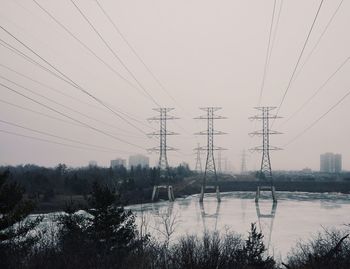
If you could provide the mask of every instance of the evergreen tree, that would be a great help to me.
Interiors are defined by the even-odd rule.
[[[59,242],[62,253],[63,266],[66,268],[119,268],[127,256],[141,244],[137,239],[137,235],[134,217],[130,211],[125,211],[119,202],[119,199],[115,192],[106,186],[102,187],[97,182],[93,182],[92,191],[89,201],[90,208],[85,213],[79,212],[75,212],[70,208],[60,220],[62,227],[59,237]]]
[[[9,175],[9,171],[4,171],[0,176],[0,268],[17,268],[21,265],[13,263],[23,261],[25,257],[29,252],[32,246],[37,242],[38,238],[34,235],[30,233],[41,220],[40,218],[31,219],[27,218],[34,208],[34,203],[23,198],[24,190],[17,182],[8,182]],[[14,255],[18,257],[16,260],[11,257]]]
[[[243,261],[243,264],[246,264],[246,268],[267,269],[274,268],[275,264],[273,257],[267,256],[266,253],[267,249],[263,242],[263,234],[257,231],[256,225],[252,222],[250,232],[241,253],[240,257]]]

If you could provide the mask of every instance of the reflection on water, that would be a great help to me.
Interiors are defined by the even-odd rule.
[[[263,202],[256,201],[258,202],[255,202],[256,210],[258,221],[260,231],[264,236],[264,243],[268,250],[270,250],[270,246],[273,227],[273,225],[276,213],[277,207],[277,202],[271,201],[271,207],[269,212],[265,213],[261,210],[265,209],[262,205],[262,209],[260,206],[261,204],[265,205],[264,204]]]
[[[276,257],[285,256],[292,246],[300,239],[308,240],[311,235],[328,227],[345,228],[344,224],[350,224],[350,195],[346,194],[329,193],[319,194],[311,193],[283,192],[277,193],[278,203],[278,215],[276,205],[269,199],[261,198],[257,204],[254,202],[255,192],[234,192],[230,193],[222,193],[222,202],[218,204],[214,194],[207,194],[206,198],[202,204],[198,202],[198,194],[185,198],[177,199],[173,202],[164,201],[127,207],[136,213],[138,226],[147,227],[147,231],[155,237],[163,240],[167,238],[173,241],[186,234],[195,234],[201,237],[204,232],[217,231],[222,232],[228,230],[247,236],[251,223],[256,223],[259,229],[264,234],[264,243]]]
[[[212,230],[216,231],[217,229],[217,225],[221,202],[218,202],[216,207],[216,211],[213,213],[214,212],[209,212],[211,213],[205,211],[205,207],[204,203],[199,203],[201,212],[201,217],[203,225],[203,228],[205,232],[210,231],[210,229],[211,228],[207,227],[207,222],[211,220],[215,221],[214,222],[214,229]]]

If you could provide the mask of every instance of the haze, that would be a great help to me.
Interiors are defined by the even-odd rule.
[[[136,86],[132,87],[108,68],[59,26],[31,0],[0,0],[0,25],[94,96],[137,120],[129,120],[136,126],[131,126],[87,95],[4,47],[4,43],[0,41],[0,83],[44,104],[104,132],[112,133],[123,141],[117,140],[91,129],[73,125],[72,121],[2,86],[1,90],[0,120],[23,126],[62,137],[111,149],[104,151],[82,149],[83,145],[47,136],[0,122],[0,165],[32,163],[52,167],[61,162],[71,166],[87,165],[90,160],[96,160],[100,166],[108,166],[111,158],[125,158],[134,153],[150,154],[145,150],[159,144],[156,138],[152,139],[143,134],[157,131],[159,125],[146,119],[157,115],[155,102],[164,107],[175,107],[171,114],[181,119],[168,121],[168,129],[180,134],[168,137],[168,145],[179,149],[178,152],[168,152],[170,166],[186,161],[193,169],[195,157],[193,150],[198,144],[205,145],[206,136],[194,136],[195,133],[206,129],[206,121],[192,119],[203,114],[199,107],[212,106],[223,107],[218,113],[228,119],[215,121],[215,128],[229,134],[215,137],[215,145],[227,148],[221,155],[231,163],[232,170],[239,171],[242,151],[261,144],[260,137],[252,138],[247,134],[262,127],[247,118],[258,113],[253,108],[258,105],[263,75],[274,1],[251,1],[237,0],[218,1],[190,0],[166,1],[162,0],[142,1],[131,0],[123,1],[101,0],[100,4],[141,58],[164,86],[165,90],[161,88],[99,8],[96,1],[74,1],[134,76],[137,82],[105,45],[69,0],[57,1],[36,0],[43,7],[110,66]],[[350,89],[350,65],[347,61],[309,103],[301,111],[286,122],[308,98],[312,96],[350,55],[350,1],[327,1],[323,3],[292,83],[279,112],[282,117],[273,124],[273,129],[284,133],[271,138],[271,144],[285,149],[271,154],[273,169],[294,170],[308,167],[319,170],[319,154],[326,152],[334,152],[343,154],[343,170],[350,169],[350,153],[349,99],[345,99],[312,127],[292,142],[288,143],[312,124],[341,99]],[[272,47],[260,105],[279,106],[319,6],[320,0],[278,0],[275,9],[275,20],[272,33],[277,32]],[[0,28],[0,38],[53,71],[57,72]],[[260,153],[252,153],[247,161],[247,169],[259,169]],[[72,146],[54,144],[14,135],[13,133],[64,143]],[[71,123],[61,121],[21,109],[7,103],[15,104]],[[43,98],[13,84],[7,80],[11,80],[56,102]],[[52,88],[48,88],[13,72],[8,67]],[[334,13],[336,13],[317,46],[313,49]],[[157,165],[157,153],[151,153],[151,165]],[[279,8],[283,1],[278,25],[276,22]],[[99,120],[93,120],[79,112]],[[145,90],[138,86],[139,81]]]

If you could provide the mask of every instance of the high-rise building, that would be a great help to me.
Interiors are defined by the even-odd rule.
[[[134,167],[136,167],[140,165],[142,167],[148,167],[149,165],[149,158],[146,156],[139,154],[135,155],[129,156],[129,168]]]
[[[125,159],[117,158],[118,159],[111,160],[111,168],[116,168],[122,166],[126,167],[126,161]]]
[[[342,170],[342,155],[340,154],[335,154],[334,157],[334,172],[336,173],[340,173]]]
[[[321,172],[332,173],[340,173],[342,169],[342,156],[341,154],[325,153],[320,155],[320,170]]]

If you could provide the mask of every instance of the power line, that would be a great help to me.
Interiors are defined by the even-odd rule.
[[[119,152],[121,151],[117,150],[101,146],[83,142],[76,140],[68,138],[67,138],[53,134],[43,131],[38,130],[28,127],[11,122],[3,120],[0,119],[1,124],[2,123],[16,127],[30,131],[40,134],[56,138],[70,142],[80,144],[82,145],[91,147],[101,149],[104,151],[108,150],[109,151],[115,152]]]
[[[288,83],[288,85],[284,93],[281,101],[279,105],[277,110],[276,115],[278,115],[282,105],[283,104],[287,94],[289,90],[293,80],[294,76],[299,64],[302,57],[307,44],[310,36],[314,27],[315,23],[317,19],[323,3],[324,1],[325,0],[321,0],[321,1],[317,10],[317,12],[315,16],[309,31],[304,43],[302,49],[295,66],[293,70],[293,72]]]
[[[314,94],[307,99],[289,118],[284,122],[281,124],[283,125],[290,121],[293,118],[309,104],[318,94],[328,83],[344,66],[348,61],[349,61],[350,57],[349,55],[341,64],[326,80],[314,93]]]
[[[12,46],[5,41],[0,38],[0,42],[1,41],[11,48],[10,50],[14,51],[23,57],[27,60],[36,65],[55,76],[61,80],[69,84],[73,87],[87,95],[95,101],[102,105],[119,118],[126,122],[130,125],[135,128],[142,133],[146,135],[147,133],[145,132],[136,125],[132,123],[119,114],[119,112],[113,109],[104,102],[90,93],[67,76],[46,60],[32,49],[0,25],[0,29],[1,28],[8,34],[30,51],[51,67],[60,74],[62,75],[60,76],[49,69],[43,66],[39,63],[32,59],[28,56]],[[7,48],[9,47],[3,46]]]
[[[63,143],[50,140],[36,137],[27,135],[25,135],[18,133],[10,131],[5,131],[7,130],[0,129],[0,132],[16,136],[27,138],[34,140],[35,140],[48,143],[59,145],[71,148],[74,148],[86,150],[100,151],[102,150],[92,149],[94,148],[89,148],[73,145]],[[108,152],[106,151],[101,151],[103,152]]]
[[[320,36],[315,44],[312,48],[308,55],[306,56],[304,61],[295,76],[295,80],[297,78],[306,64],[309,60],[321,41],[329,27],[333,21],[341,6],[344,0],[341,0],[339,4],[334,12],[331,17],[326,26],[322,32]]]
[[[0,99],[0,103],[1,102],[10,106],[17,108],[21,110],[27,111],[32,113],[35,114],[42,116],[59,121],[75,126],[80,127],[85,127],[80,124],[62,119],[57,117],[34,110],[21,106],[17,104],[12,103],[2,99]],[[123,136],[137,138],[145,138],[128,134],[121,134],[119,133],[117,134],[113,132],[112,134],[118,136]]]
[[[292,139],[286,144],[284,145],[287,146],[289,145],[299,138],[313,127],[320,121],[328,114],[344,101],[350,94],[350,91],[348,91],[345,95],[332,106],[323,114],[311,124],[296,136]]]
[[[65,117],[83,125],[87,128],[91,129],[97,132],[101,133],[114,139],[124,143],[141,149],[146,150],[146,149],[140,146],[117,137],[92,126],[63,113],[55,109],[36,100],[30,97],[25,95],[26,94],[21,93],[16,90],[1,83],[0,82],[0,86],[1,86],[27,99],[31,100],[31,101],[40,105]]]
[[[95,0],[98,6],[106,17],[113,27],[121,37],[126,44],[138,59],[156,82],[161,89],[178,105],[181,106],[174,98],[164,86],[158,78],[141,57],[137,52],[135,49],[127,39],[116,24],[111,18],[103,7],[99,2],[98,0]]]
[[[133,88],[139,91],[139,90],[136,85],[133,84],[127,79],[123,76],[110,65],[104,60],[100,57],[89,47],[80,39],[75,35],[55,17],[46,9],[35,0],[31,0],[43,11],[57,24],[67,33],[74,39],[82,46],[87,50],[104,65],[116,75],[123,80],[129,85]],[[144,95],[144,92],[140,94]]]
[[[76,113],[89,119],[105,125],[111,126],[115,128],[119,128],[112,125],[103,121],[97,119],[86,114],[80,112],[66,105],[60,103],[50,98],[36,92],[30,89],[15,82],[0,75],[0,78],[9,82],[17,86],[30,92],[35,95],[40,96],[40,97],[49,101],[66,109]]]
[[[275,14],[276,0],[274,0],[272,15],[270,26],[268,42],[267,50],[266,51],[265,62],[264,66],[263,77],[260,89],[260,93],[259,97],[258,106],[260,105],[262,97],[264,87],[265,83],[267,69],[268,65],[269,53],[270,49],[271,37],[273,26],[273,25]]]
[[[276,38],[279,24],[280,18],[281,13],[284,1],[285,0],[281,0],[280,3],[279,10],[278,12],[276,24],[272,40],[272,43],[269,56],[269,60],[268,64],[270,63],[272,51],[273,50]]]
[[[38,84],[45,88],[49,89],[60,94],[64,96],[75,100],[81,103],[95,108],[100,110],[101,111],[105,112],[107,111],[98,106],[91,104],[88,103],[81,100],[80,99],[65,93],[64,92],[46,84],[32,78],[5,65],[1,63],[0,62],[0,66],[18,75]],[[125,115],[124,116],[145,126],[145,127],[152,128],[152,127],[145,124],[141,121],[130,115],[124,112],[119,110],[119,112],[117,109],[118,113]],[[112,126],[117,129],[125,131],[125,130],[110,124],[107,124]],[[106,102],[109,106],[114,107],[111,105]],[[16,53],[18,52],[12,51]]]
[[[81,103],[95,108],[101,111],[106,112],[102,107],[94,105],[95,104],[90,104],[81,100],[80,99],[65,93],[63,91],[59,90],[58,89],[46,84],[32,78],[5,65],[1,63],[0,62],[0,66],[18,75],[38,84],[39,85],[43,87],[58,93],[64,96],[75,100]],[[105,103],[114,109],[118,111],[118,113],[122,114],[126,117],[148,128],[152,128],[151,126],[147,125],[143,122],[142,121],[137,119],[136,116],[133,116],[127,113],[117,109],[113,107],[114,106],[106,102]],[[113,125],[110,126],[114,126],[113,127],[123,131],[128,132],[128,131],[119,128]],[[18,52],[14,51],[13,52],[17,54],[17,53]]]
[[[57,74],[51,70],[41,64],[16,48],[4,40],[0,38],[0,45],[16,54],[24,59],[49,73],[59,79],[69,84],[74,87],[70,82],[61,76]]]
[[[70,107],[60,103],[50,98],[36,92],[29,88],[19,84],[15,82],[0,75],[0,79],[1,78],[17,86],[18,87],[30,92],[35,95],[39,96],[55,104],[65,108],[78,114],[84,116],[84,117],[97,122],[106,126],[107,126],[120,130],[125,131],[122,129],[114,125],[90,116],[87,114],[81,113],[81,112]]]
[[[136,50],[131,44],[122,32],[117,25],[108,14],[98,0],[95,0],[97,5],[116,31],[118,33],[125,43],[134,54],[137,58],[142,64],[155,81],[162,90],[172,99],[174,103],[182,109],[187,115],[191,116],[184,108],[180,103],[176,101],[176,100],[170,93],[159,79],[142,58]],[[180,124],[176,123],[181,129],[188,133],[188,131],[183,128]]]
[[[105,111],[101,107],[93,105],[83,101],[78,98],[68,94],[58,89],[41,82],[30,77],[22,73],[15,70],[10,67],[5,65],[2,63],[0,63],[0,66],[20,76],[25,78],[42,86],[50,90],[58,93],[62,95],[63,96],[73,99],[76,101],[81,103],[95,108],[100,110]],[[9,46],[8,49],[10,49]]]
[[[81,127],[81,125],[74,122],[67,121],[63,119],[59,118],[43,113],[27,108],[24,107],[17,104],[12,103],[4,100],[2,99],[0,99],[0,103],[1,102],[8,105],[18,108],[22,110],[28,111],[32,113],[47,117],[52,119],[60,121],[77,126]]]
[[[130,74],[137,84],[144,92],[150,99],[151,101],[159,107],[161,107],[160,106],[156,100],[153,97],[141,83],[136,77],[133,73],[126,65],[113,49],[111,47],[108,43],[102,36],[99,32],[91,22],[85,15],[82,11],[76,4],[73,0],[70,0],[71,2],[84,19],[89,25],[101,40],[108,49],[118,61],[119,61],[129,74]]]

